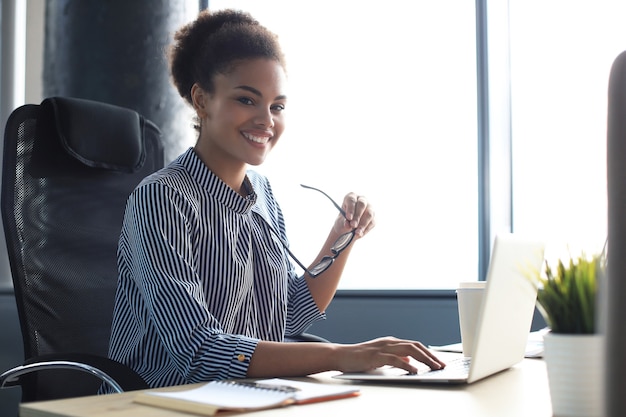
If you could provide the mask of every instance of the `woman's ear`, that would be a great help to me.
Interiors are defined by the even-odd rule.
[[[207,94],[205,90],[196,83],[195,82],[191,89],[191,95],[193,106],[197,114],[200,119],[206,117],[207,113],[206,104]]]

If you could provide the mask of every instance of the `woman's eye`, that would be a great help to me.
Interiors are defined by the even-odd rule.
[[[254,104],[253,100],[247,97],[241,97],[237,99],[237,100],[243,104],[248,105],[252,105]]]
[[[280,112],[284,110],[285,110],[285,105],[281,104],[278,104],[273,106],[270,108],[274,111]]]

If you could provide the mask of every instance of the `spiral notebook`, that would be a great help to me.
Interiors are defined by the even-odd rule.
[[[250,411],[280,407],[296,404],[305,404],[358,396],[360,393],[359,389],[351,386],[295,381],[276,378],[256,381],[238,381],[230,380],[209,382],[198,387],[179,391],[169,391],[157,390],[140,392],[134,399],[135,402],[163,408],[204,415],[214,415],[219,411]]]

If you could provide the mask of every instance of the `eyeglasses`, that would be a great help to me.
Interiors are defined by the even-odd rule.
[[[285,249],[291,258],[307,273],[313,278],[317,277],[328,269],[334,262],[341,252],[345,250],[351,243],[355,235],[355,228],[352,231],[345,233],[338,237],[338,238],[331,247],[332,256],[325,256],[316,264],[309,268],[305,267],[303,263],[291,252],[281,237],[281,241]],[[343,217],[347,219],[345,211],[327,194],[322,190],[309,186],[301,184],[302,187],[316,191],[327,197],[339,211]],[[273,232],[280,237],[275,231]]]

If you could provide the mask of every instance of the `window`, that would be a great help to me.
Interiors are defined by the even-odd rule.
[[[290,82],[287,129],[279,144],[264,164],[256,169],[268,176],[285,214],[292,250],[303,262],[311,261],[323,243],[337,213],[324,197],[300,187],[301,183],[321,188],[338,201],[350,190],[365,195],[375,205],[378,226],[364,239],[356,243],[340,287],[344,289],[397,289],[452,288],[461,280],[477,279],[478,261],[476,66],[475,3],[462,0],[428,1],[321,1],[304,3],[285,0],[210,0],[210,9],[235,8],[246,10],[279,36],[287,57]]]
[[[612,63],[619,53],[626,49],[626,28],[623,23],[626,4],[619,0],[577,1],[556,0],[547,2],[536,0],[510,0],[513,150],[514,228],[542,235],[549,241],[547,258],[566,255],[567,248],[575,254],[582,249],[588,253],[601,251],[607,234],[606,167],[606,127],[608,78]]]

